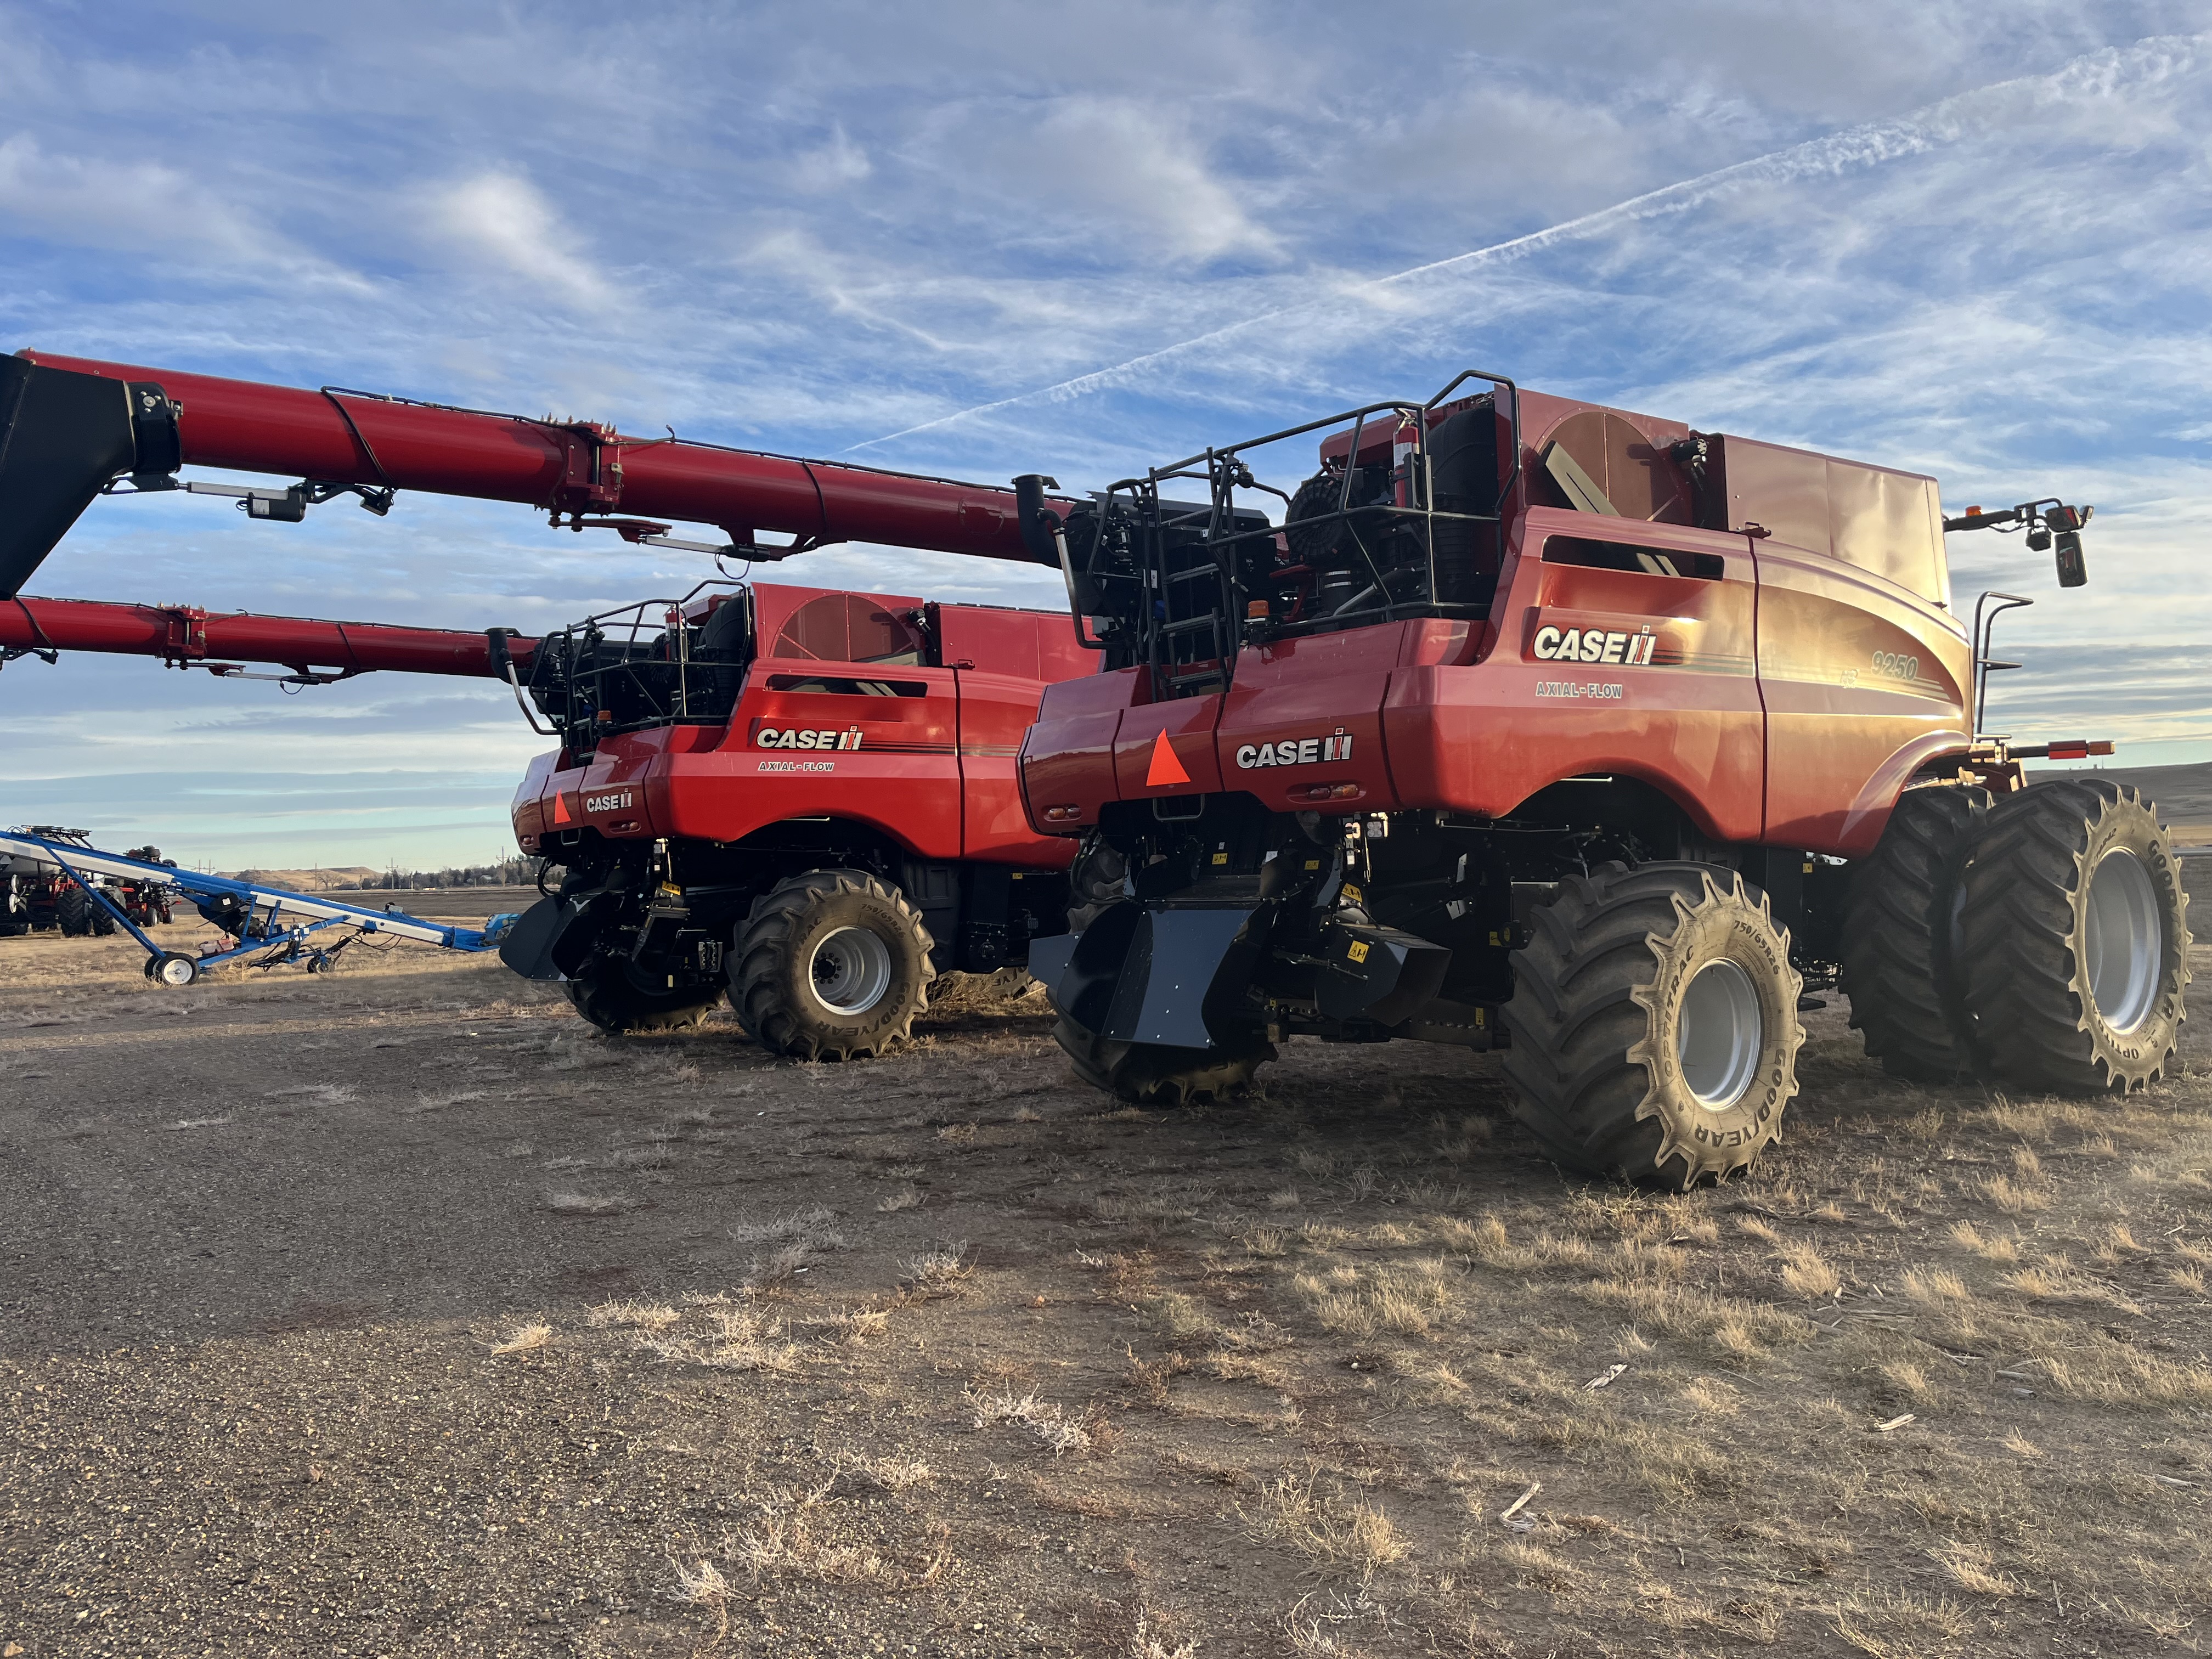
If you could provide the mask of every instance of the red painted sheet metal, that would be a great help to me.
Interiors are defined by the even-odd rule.
[[[495,678],[485,633],[237,613],[209,613],[196,609],[22,597],[0,602],[0,647],[49,648],[150,656],[180,664],[228,661],[367,672],[379,670]],[[537,641],[511,637],[508,647],[519,670],[526,672]]]
[[[832,540],[864,540],[1025,562],[1011,490],[659,438],[635,439],[576,423],[549,422],[27,351],[18,354],[44,366],[125,380],[155,382],[182,408],[178,427],[186,464],[567,508],[578,504],[579,459],[598,465],[600,488],[588,508],[720,527],[741,541],[758,531]]]

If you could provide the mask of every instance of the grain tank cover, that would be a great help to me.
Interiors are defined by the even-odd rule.
[[[1726,529],[1759,525],[1778,542],[1838,559],[1881,576],[1948,609],[1950,598],[1937,483],[1935,478],[1726,434],[1717,441],[1719,479],[1726,507]]]

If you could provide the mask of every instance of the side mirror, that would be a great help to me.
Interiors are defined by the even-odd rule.
[[[2087,580],[2081,536],[2078,531],[2068,530],[2057,532],[2056,538],[2056,560],[2058,582],[2062,588],[2072,588],[2085,586]]]

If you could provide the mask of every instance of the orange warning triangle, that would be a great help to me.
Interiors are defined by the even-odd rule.
[[[1157,733],[1146,781],[1146,787],[1157,787],[1190,783],[1191,780],[1170,744],[1165,732]]]
[[[554,797],[552,820],[556,825],[570,823],[572,819],[566,805],[565,794],[556,792]]]

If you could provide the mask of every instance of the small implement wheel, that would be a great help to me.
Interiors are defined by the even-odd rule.
[[[1851,1003],[1851,1025],[1863,1033],[1867,1052],[1893,1074],[1923,1082],[1948,1083],[1976,1069],[1960,975],[1955,969],[1964,870],[1990,805],[1990,792],[1977,787],[1934,786],[1907,790],[1899,799],[1875,852],[1853,866],[1842,928],[1841,988]]]
[[[146,967],[147,976],[156,984],[173,988],[179,988],[194,984],[200,975],[199,965],[193,957],[172,952],[165,952],[150,959]]]
[[[1697,864],[1656,863],[1631,867],[1615,862],[1563,883],[1560,896],[1533,914],[1530,945],[1515,953],[1516,991],[1503,1015],[1512,1041],[1504,1060],[1517,1117],[1563,1166],[1676,1188],[1746,1167],[1777,1137],[1786,1105],[1797,1091],[1794,1061],[1805,1035],[1796,1017],[1802,979],[1789,964],[1789,937],[1775,927],[1765,896],[1732,871]]]
[[[2095,777],[2039,782],[2001,801],[1991,810],[1966,875],[1962,918],[1966,1008],[1975,1022],[1976,1040],[1993,1075],[2029,1088],[2082,1094],[2143,1088],[2172,1066],[2191,979],[2185,894],[2167,834],[2136,790]]]
[[[594,956],[580,975],[567,980],[565,988],[574,1006],[586,1021],[611,1035],[684,1028],[699,1024],[720,994],[710,988],[691,987],[674,989],[638,984],[624,961]]]
[[[872,1057],[908,1035],[914,1017],[927,1006],[933,943],[918,912],[897,889],[864,872],[827,869],[787,879],[757,901],[731,954],[729,999],[746,1033],[773,1053],[808,1060]]]
[[[1232,1047],[1202,1049],[1130,1042],[1104,1038],[1064,1014],[1055,1023],[1054,1037],[1071,1058],[1073,1070],[1083,1081],[1128,1102],[1172,1106],[1225,1097],[1247,1088],[1260,1065],[1276,1057],[1276,1049],[1262,1039]]]

